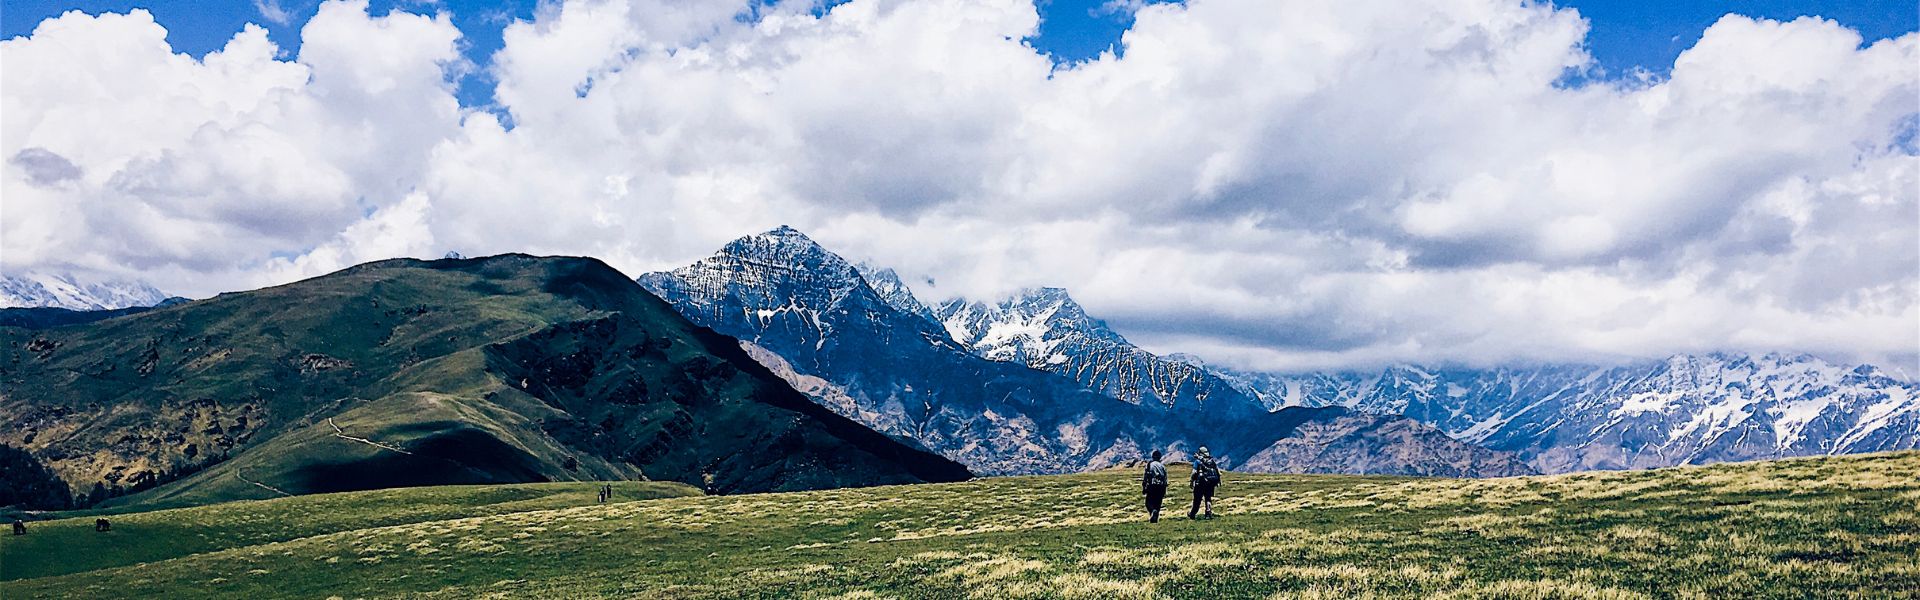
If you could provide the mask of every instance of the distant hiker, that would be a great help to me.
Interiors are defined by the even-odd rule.
[[[603,486],[596,489],[598,503],[605,503],[607,500],[607,495],[606,490],[604,486]]]
[[[100,518],[95,521],[95,532],[106,532],[111,530],[111,525],[108,519]]]
[[[1152,454],[1152,460],[1146,465],[1142,483],[1148,512],[1152,523],[1157,523],[1159,518],[1168,485],[1168,477],[1166,467],[1161,461],[1162,456],[1161,452],[1156,450]]]
[[[21,535],[25,535],[27,532],[25,524],[21,519],[17,518],[12,520],[12,535],[18,536]]]
[[[1193,502],[1188,515],[1192,520],[1205,502],[1205,518],[1213,518],[1211,509],[1215,490],[1222,478],[1217,464],[1206,447],[1200,447],[1195,455],[1190,480],[1193,496]]]
[[[609,484],[604,484],[602,491],[602,502],[609,502],[614,494],[613,487]]]

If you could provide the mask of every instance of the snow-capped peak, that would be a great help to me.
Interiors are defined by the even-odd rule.
[[[851,273],[852,266],[837,255],[827,250],[803,233],[789,226],[782,225],[772,230],[739,238],[725,245],[715,256],[727,256],[769,263],[780,263],[794,267],[839,273]]]
[[[1544,472],[1604,468],[1639,468],[1802,455],[1876,451],[1920,447],[1920,389],[1868,365],[1838,365],[1807,354],[1717,352],[1679,355],[1618,366],[1547,365],[1484,369],[1432,369],[1403,365],[1372,372],[1281,374],[1245,373],[1215,367],[1234,386],[1273,405],[1340,405],[1371,413],[1407,415],[1440,428],[1461,439],[1523,454]]]
[[[1259,402],[1230,387],[1200,366],[1185,361],[1164,359],[1132,344],[1103,321],[1091,316],[1061,287],[1024,288],[995,303],[951,300],[934,310],[950,337],[977,355],[994,360],[1019,363],[1066,376],[1090,388],[1127,402],[1173,407],[1230,406],[1258,410]]]
[[[919,316],[937,324],[939,320],[930,308],[919,300],[893,269],[889,268],[879,267],[868,262],[855,263],[855,268],[866,281],[869,286],[890,306],[902,312]]]
[[[150,285],[140,282],[117,280],[83,282],[70,275],[57,275],[45,273],[25,273],[0,276],[0,308],[25,307],[52,307],[76,310],[101,310],[156,305],[168,297]]]
[[[1046,361],[1049,346],[1065,338],[1079,336],[1101,340],[1107,343],[1128,344],[1124,337],[1114,331],[1103,321],[1091,317],[1062,287],[1035,287],[1021,289],[996,303],[972,302],[955,299],[942,304],[934,311],[952,336],[984,356],[1007,360],[1021,355]]]
[[[775,332],[822,347],[831,339],[837,315],[861,315],[862,319],[888,320],[896,331],[930,335],[940,343],[948,343],[928,310],[917,302],[893,274],[870,271],[882,289],[876,289],[859,268],[791,227],[783,226],[769,231],[736,239],[712,256],[671,271],[642,275],[637,281],[652,293],[675,304],[683,314],[702,324],[731,322],[743,318],[752,323],[736,323],[742,331]]]

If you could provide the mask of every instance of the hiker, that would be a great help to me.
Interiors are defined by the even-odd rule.
[[[1152,452],[1152,458],[1145,468],[1142,484],[1151,523],[1157,523],[1159,518],[1168,485],[1167,467],[1161,462],[1162,454],[1157,450]]]
[[[16,517],[12,522],[12,534],[16,536],[26,535],[27,531],[24,523],[21,519]]]
[[[596,489],[598,503],[604,503],[607,501],[607,497],[606,490],[604,486]]]
[[[1209,519],[1213,518],[1212,507],[1215,489],[1222,479],[1217,463],[1205,446],[1199,448],[1194,458],[1190,480],[1193,496],[1193,502],[1188,515],[1192,520],[1205,502],[1205,517]]]
[[[96,519],[95,526],[95,532],[106,532],[111,530],[111,525],[108,519],[102,518]]]

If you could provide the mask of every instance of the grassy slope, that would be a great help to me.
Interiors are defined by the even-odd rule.
[[[1920,452],[1632,472],[1486,480],[1430,480],[1347,476],[1229,475],[1217,520],[1142,523],[1132,472],[1117,472],[784,494],[683,498],[539,510],[363,529],[229,549],[147,564],[0,584],[0,595],[9,598],[110,595],[214,595],[234,597],[422,596],[609,597],[969,597],[1436,597],[1920,597]],[[226,510],[301,506],[294,500],[204,507],[207,535],[256,531],[257,519],[219,519]],[[0,538],[7,566],[27,552],[19,538]],[[372,521],[390,505],[338,508]],[[92,536],[43,524],[35,536]],[[139,529],[106,534],[133,544]],[[398,490],[388,494],[439,494],[437,490]]]
[[[168,559],[193,554],[293,540],[333,532],[571,507],[595,502],[600,482],[571,482],[482,486],[450,486],[394,489],[314,495],[125,514],[107,514],[115,531],[100,534],[93,531],[94,518],[107,511],[74,511],[71,517],[31,523],[28,537],[8,537],[0,562],[0,579],[10,580],[66,574]],[[616,502],[702,495],[697,488],[673,482],[613,482]]]
[[[42,330],[0,327],[0,413],[10,416],[0,442],[31,451],[80,494],[97,485],[141,489],[183,473],[186,477],[107,503],[151,508],[387,487],[619,479],[673,480],[728,493],[966,479],[965,467],[882,436],[809,401],[748,357],[735,341],[694,325],[621,273],[594,259],[505,255],[473,260],[382,260],[293,284],[233,294],[83,325]]]

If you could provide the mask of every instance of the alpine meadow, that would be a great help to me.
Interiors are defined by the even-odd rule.
[[[231,597],[832,598],[1431,598],[1920,597],[1920,453],[1905,453],[1469,481],[1347,475],[1251,475],[1235,477],[1218,519],[1147,524],[1139,518],[1133,470],[790,493],[706,497],[683,485],[618,484],[615,503],[595,504],[588,483],[434,487],[316,495],[114,515],[114,532],[96,536],[89,516],[35,523],[33,535],[5,539],[8,598],[56,598],[74,595]],[[63,547],[72,558],[35,560]]]
[[[179,0],[8,0],[0,13],[0,527],[0,598],[1066,600],[1073,599],[1920,600],[1920,6],[1909,0],[1643,3],[1608,0]]]

